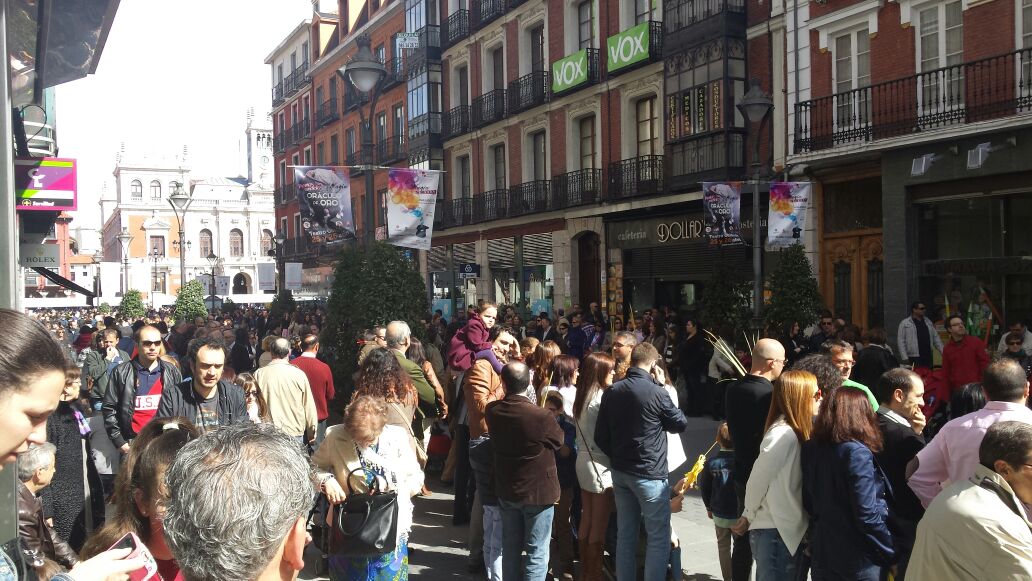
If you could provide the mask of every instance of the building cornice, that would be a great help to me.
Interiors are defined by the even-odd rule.
[[[294,43],[300,36],[300,33],[303,28],[307,33],[310,29],[311,21],[309,18],[299,23],[272,51],[264,60],[264,64],[272,65],[275,58],[283,50]]]

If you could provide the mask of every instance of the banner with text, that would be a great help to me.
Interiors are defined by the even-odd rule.
[[[440,176],[439,172],[413,169],[391,168],[388,172],[387,212],[388,242],[397,246],[426,250],[430,250],[434,217]]]
[[[703,182],[704,232],[711,246],[738,245],[743,243],[741,236],[740,206],[741,200],[741,182]]]
[[[272,263],[260,263],[257,265],[258,291],[261,292],[275,290],[276,284],[276,265]]]
[[[300,291],[302,288],[303,272],[302,263],[294,262],[285,263],[285,286],[286,290],[296,291]]]
[[[810,198],[811,182],[771,182],[770,187],[770,196],[767,247],[771,249],[785,248],[795,243],[801,242],[801,234],[805,226],[806,207]]]
[[[347,167],[295,166],[295,186],[301,214],[302,228],[308,237],[310,244],[332,246],[342,244],[345,240],[356,239],[355,226],[352,213],[349,177]]]

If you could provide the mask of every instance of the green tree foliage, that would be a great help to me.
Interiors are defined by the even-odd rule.
[[[274,298],[270,305],[269,314],[269,319],[270,323],[280,323],[283,313],[292,314],[296,309],[296,302],[290,290],[281,290]]]
[[[748,324],[751,314],[752,284],[729,261],[721,260],[716,262],[712,276],[706,284],[701,301],[703,311],[702,318],[704,325],[715,333],[721,330],[730,330],[732,343],[740,337],[743,331],[748,331]]]
[[[779,335],[783,332],[786,325],[797,321],[803,329],[816,321],[823,306],[817,282],[805,253],[804,247],[800,244],[795,244],[780,251],[777,267],[769,274],[769,285],[771,292],[771,300],[766,312],[767,325],[771,333]]]
[[[124,320],[135,321],[143,318],[146,314],[146,308],[143,303],[140,291],[135,289],[129,289],[123,296],[119,307],[118,316]]]
[[[102,302],[99,307],[99,312],[103,315],[107,315],[111,313],[112,309],[109,303],[105,302]]]
[[[334,365],[335,384],[349,387],[342,391],[350,392],[352,374],[357,370],[357,355],[360,348],[356,341],[363,330],[395,320],[407,321],[416,337],[422,337],[425,331],[419,321],[425,317],[428,308],[425,282],[413,262],[405,258],[397,247],[377,242],[370,248],[347,248],[341,254],[335,269],[335,278],[327,306],[328,319],[323,329],[321,338],[325,345],[332,348],[336,355]]]
[[[177,298],[174,307],[174,316],[177,321],[183,320],[191,322],[197,317],[207,317],[208,311],[204,302],[205,290],[202,283],[196,280],[191,280],[181,287],[177,294]]]

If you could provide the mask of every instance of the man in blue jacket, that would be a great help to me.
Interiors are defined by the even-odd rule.
[[[616,565],[619,581],[636,579],[636,552],[639,523],[644,521],[647,538],[645,565],[645,581],[661,581],[665,580],[670,551],[671,527],[670,493],[666,432],[682,432],[687,426],[687,419],[674,404],[662,386],[657,384],[651,374],[661,356],[652,344],[642,343],[634,347],[631,354],[631,366],[623,380],[615,383],[603,394],[594,436],[598,445],[611,460],[618,522]]]

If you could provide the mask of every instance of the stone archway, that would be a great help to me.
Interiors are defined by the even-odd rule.
[[[231,294],[249,294],[252,292],[251,287],[251,281],[249,276],[245,273],[241,272],[233,276]]]

